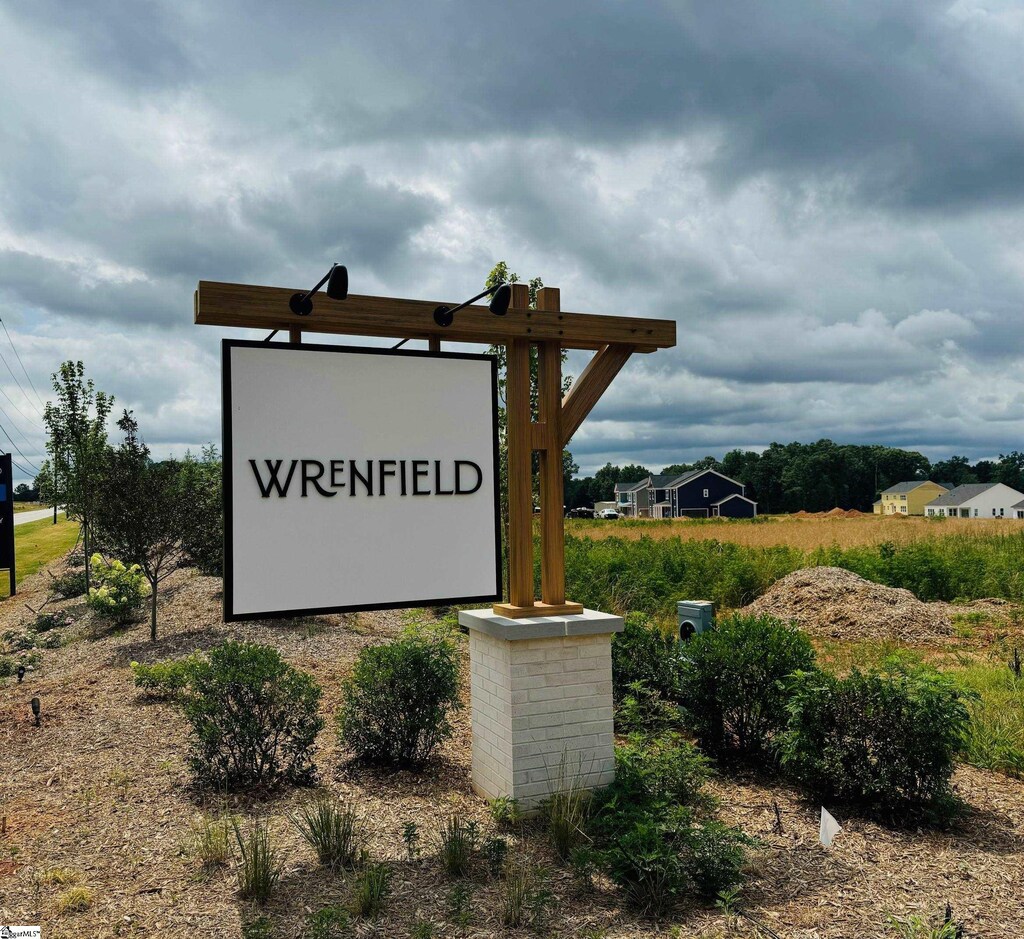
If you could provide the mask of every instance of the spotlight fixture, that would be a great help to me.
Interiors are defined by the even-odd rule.
[[[319,282],[306,294],[296,293],[290,298],[289,305],[292,312],[299,316],[309,316],[313,311],[312,297],[326,282],[327,286],[326,293],[330,298],[338,300],[346,300],[348,293],[348,274],[346,266],[335,263]]]
[[[489,294],[493,295],[488,305],[490,312],[495,315],[504,316],[507,312],[510,304],[512,293],[511,286],[507,284],[500,284],[485,290],[456,307],[450,308],[444,304],[435,308],[433,316],[435,322],[438,326],[447,327],[451,325],[454,319],[454,314]]]
[[[19,684],[23,682],[26,672],[26,666],[23,664],[19,664],[17,671],[17,681]]]
[[[34,718],[35,726],[40,726],[40,719],[41,705],[39,697],[33,697],[30,702],[32,711]]]

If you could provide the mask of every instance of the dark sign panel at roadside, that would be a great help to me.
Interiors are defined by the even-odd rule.
[[[10,583],[10,595],[15,595],[16,589],[13,488],[12,475],[12,458],[10,454],[2,454],[0,458],[0,570],[5,568],[9,571]]]

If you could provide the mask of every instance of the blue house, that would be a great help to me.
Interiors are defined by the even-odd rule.
[[[712,517],[751,518],[757,516],[757,503],[746,496],[744,485],[712,469],[690,471],[675,478],[666,486],[671,517]]]
[[[714,470],[692,470],[681,475],[652,475],[638,482],[616,484],[615,491],[618,510],[623,516],[660,518],[681,517],[717,517],[748,518],[756,516],[757,503],[745,496],[745,486]]]

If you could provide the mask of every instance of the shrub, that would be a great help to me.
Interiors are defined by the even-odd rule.
[[[130,663],[135,685],[151,697],[162,699],[176,699],[183,695],[188,686],[195,668],[202,659],[197,653],[183,659],[160,661],[150,664],[135,662]]]
[[[683,838],[687,850],[684,855],[684,867],[688,883],[703,900],[712,900],[721,892],[736,886],[742,880],[742,870],[746,856],[746,847],[753,842],[741,832],[714,820],[707,820],[687,828]]]
[[[522,818],[517,799],[509,796],[500,796],[490,801],[489,806],[491,817],[497,826],[506,830],[512,829],[521,822]]]
[[[654,819],[650,818],[633,824],[601,854],[601,862],[609,877],[623,891],[628,902],[643,912],[658,914],[673,904],[684,891],[686,884],[686,872],[681,854],[677,847],[675,833]]]
[[[625,743],[615,747],[616,780],[615,785],[624,799],[640,804],[654,803],[695,807],[709,805],[709,798],[702,793],[703,784],[712,776],[707,758],[688,742],[674,735],[667,735],[651,738],[634,735]]]
[[[237,870],[239,895],[242,899],[251,899],[260,904],[265,903],[280,879],[281,869],[277,853],[270,841],[269,829],[265,823],[256,823],[244,836],[237,818],[231,822],[237,848],[238,864]]]
[[[188,453],[178,468],[180,483],[188,493],[192,509],[180,519],[180,534],[182,548],[188,561],[206,575],[221,576],[223,566],[223,509],[221,469],[221,462],[215,446],[203,447],[200,459]]]
[[[192,727],[192,742],[189,762],[198,781],[231,790],[284,781],[306,785],[314,779],[313,747],[323,722],[316,711],[322,691],[312,677],[285,663],[276,650],[264,645],[228,641],[212,649],[207,660],[198,660],[192,668],[189,692],[183,701],[183,710]]]
[[[822,673],[799,674],[789,708],[791,717],[783,748],[783,766],[794,778],[821,797],[860,805],[891,819],[945,814],[951,807],[950,779],[956,755],[966,739],[970,719],[964,691],[946,676],[927,666],[890,662],[883,670],[866,672],[855,669],[845,679]]]
[[[463,877],[468,873],[473,853],[476,847],[477,829],[475,822],[465,822],[458,816],[450,816],[440,830],[438,855],[442,865],[449,874],[456,877]]]
[[[721,755],[730,754],[750,760],[774,756],[779,736],[786,726],[790,678],[796,671],[812,669],[814,662],[814,651],[807,637],[796,628],[771,617],[736,614],[722,619],[714,630],[694,637],[689,643],[681,671],[682,696],[681,701],[689,723],[704,748]]]
[[[422,765],[440,743],[451,735],[450,713],[459,707],[458,686],[459,669],[456,647],[447,639],[422,633],[412,633],[390,643],[361,650],[352,675],[343,683],[343,701],[338,717],[339,738],[365,762],[415,768]]]
[[[482,852],[486,861],[489,873],[492,878],[498,878],[502,872],[508,852],[508,843],[506,839],[497,837],[491,837],[486,840],[482,847]]]
[[[358,819],[354,809],[326,793],[321,793],[306,803],[292,818],[292,822],[305,841],[314,849],[321,864],[332,871],[352,864],[358,844]]]
[[[595,845],[586,858],[587,864],[602,870],[623,892],[629,904],[647,913],[660,913],[689,892],[706,898],[738,882],[748,840],[741,832],[699,816],[714,804],[701,790],[710,773],[707,761],[692,745],[671,734],[649,739],[635,734],[627,744],[616,747],[616,778],[611,785],[595,793],[589,831]]]
[[[117,625],[121,625],[133,621],[150,591],[144,574],[138,564],[127,567],[118,559],[106,564],[100,554],[96,553],[90,558],[90,569],[95,586],[90,588],[87,604],[99,615]]]
[[[307,916],[307,930],[305,934],[306,939],[342,939],[350,934],[350,918],[348,913],[342,906],[329,906]]]
[[[638,613],[626,614],[624,630],[613,637],[612,651],[613,694],[616,703],[622,702],[635,683],[642,682],[645,688],[666,698],[674,699],[678,691],[678,643],[676,639],[665,636],[646,615]]]
[[[366,865],[357,881],[353,894],[351,907],[354,913],[363,917],[375,916],[381,912],[390,892],[391,871],[386,863]]]
[[[32,632],[43,633],[56,629],[61,629],[74,625],[74,619],[69,615],[65,613],[41,613],[36,618],[31,627]]]
[[[617,731],[627,733],[664,731],[680,724],[680,712],[678,706],[664,699],[659,691],[650,688],[641,680],[628,685],[626,693],[615,712],[615,722]]]
[[[84,595],[87,588],[85,570],[70,570],[52,579],[51,590],[55,596],[64,599],[69,599]]]

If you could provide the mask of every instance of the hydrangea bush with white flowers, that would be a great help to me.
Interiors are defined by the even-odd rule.
[[[142,569],[136,564],[129,567],[117,559],[107,564],[99,553],[94,553],[90,560],[91,575],[94,586],[89,588],[88,606],[101,616],[117,624],[123,624],[132,621],[149,593],[149,587]]]

